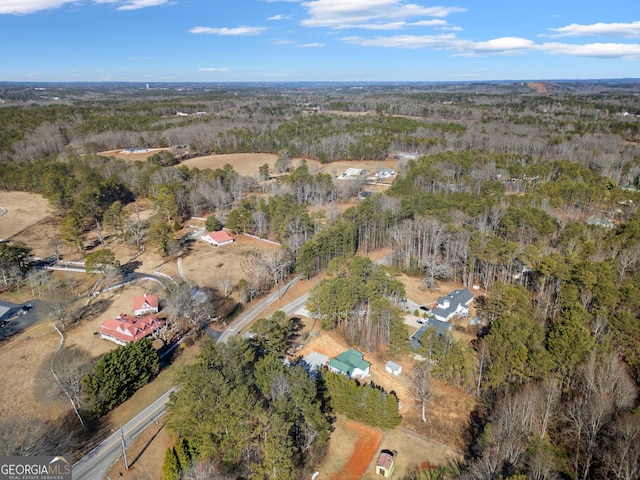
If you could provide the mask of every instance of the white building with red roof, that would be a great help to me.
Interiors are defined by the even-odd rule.
[[[129,343],[135,342],[150,335],[157,330],[161,328],[166,324],[166,320],[158,319],[153,315],[149,315],[143,318],[139,318],[121,313],[118,317],[105,320],[102,325],[100,333],[100,338],[109,340],[120,345],[125,345]]]
[[[146,294],[141,296],[137,296],[133,298],[133,307],[134,315],[138,317],[144,315],[148,313],[156,313],[159,311],[159,307],[158,296],[153,294]]]
[[[220,246],[232,243],[235,239],[223,230],[218,231],[208,232],[200,237],[203,240],[216,246]]]

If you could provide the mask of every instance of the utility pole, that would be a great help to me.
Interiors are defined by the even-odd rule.
[[[126,454],[125,441],[123,430],[122,426],[121,428],[121,439],[123,458],[125,471],[127,471],[129,468]]]

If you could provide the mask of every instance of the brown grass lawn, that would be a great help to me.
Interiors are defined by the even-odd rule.
[[[42,221],[54,212],[54,209],[50,207],[48,201],[41,195],[23,192],[7,191],[0,191],[0,224],[0,239],[8,240],[28,227]]]
[[[158,420],[158,425],[155,424],[144,430],[140,436],[127,446],[127,459],[130,465],[129,471],[125,471],[122,457],[114,464],[106,476],[111,479],[128,480],[159,480],[162,476],[162,466],[166,449],[172,447],[174,443],[172,437],[165,428],[166,414]]]
[[[190,168],[209,169],[223,168],[225,164],[230,164],[238,174],[247,176],[258,175],[258,168],[264,164],[268,164],[271,172],[275,174],[275,164],[278,156],[274,154],[262,153],[243,153],[239,154],[228,154],[212,155],[192,158],[180,163]],[[310,173],[322,172],[329,173],[335,177],[342,173],[348,168],[362,168],[371,171],[380,168],[392,168],[398,170],[398,160],[389,159],[382,161],[338,161],[327,164],[323,164],[315,160],[306,160]],[[292,168],[299,166],[302,159],[292,159]]]
[[[259,167],[267,163],[271,172],[275,173],[275,165],[278,155],[266,153],[242,153],[240,154],[227,154],[211,155],[191,158],[180,163],[188,168],[211,169],[221,169],[227,164],[231,165],[236,172],[244,176],[257,176],[259,171]]]
[[[398,428],[386,433],[370,464],[362,480],[374,480],[382,478],[375,473],[375,462],[382,449],[396,451],[395,460],[395,466],[393,478],[401,479],[415,470],[427,458],[430,465],[435,466],[443,466],[452,461],[461,460],[462,456],[450,448],[404,428]]]
[[[339,414],[333,427],[327,453],[316,470],[320,472],[318,480],[324,479],[337,480],[359,480],[366,470],[383,438],[383,432],[378,429],[372,428],[360,423],[349,420]]]

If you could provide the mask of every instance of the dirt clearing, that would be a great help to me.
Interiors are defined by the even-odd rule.
[[[133,149],[131,153],[127,153],[127,149],[119,149],[101,152],[97,153],[99,155],[107,157],[112,157],[123,160],[138,161],[146,161],[150,157],[155,154],[161,151],[168,150],[173,150],[170,148],[147,148],[143,149]]]

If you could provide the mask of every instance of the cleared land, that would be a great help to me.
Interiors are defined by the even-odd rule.
[[[221,246],[215,246],[202,240],[198,236],[192,240],[182,258],[184,274],[189,281],[201,287],[207,287],[219,289],[219,284],[222,279],[228,279],[235,286],[241,278],[248,278],[256,268],[253,258],[256,255],[262,255],[269,251],[279,250],[279,246],[247,236],[232,234],[234,242],[230,244]]]
[[[138,161],[146,161],[150,157],[156,153],[166,150],[172,150],[172,148],[149,148],[142,152],[126,153],[126,149],[119,149],[100,152],[97,154],[106,157],[112,157],[123,160]]]
[[[269,165],[270,171],[275,172],[275,164],[278,156],[274,154],[262,153],[245,153],[241,154],[227,154],[211,155],[192,158],[181,162],[181,165],[191,168],[207,169],[221,169],[227,164],[231,165],[238,174],[246,176],[257,175],[259,167],[265,164]]]
[[[386,433],[362,479],[367,480],[381,479],[375,472],[375,463],[380,452],[384,449],[398,452],[395,456],[395,467],[393,477],[401,479],[412,472],[418,467],[425,464],[424,458],[426,454],[429,458],[428,464],[432,466],[445,466],[451,461],[461,460],[462,456],[449,448],[424,436],[403,428],[399,428]]]
[[[48,359],[57,349],[61,338],[53,328],[52,317],[47,315],[46,297],[37,307],[38,320],[34,325],[0,344],[0,363],[3,367],[0,377],[3,387],[0,391],[0,417],[46,418],[51,419],[57,418],[61,411],[66,411],[70,405],[62,398],[58,398],[57,389],[52,387],[53,383],[48,367]],[[146,281],[131,285],[125,289],[109,294],[102,295],[94,301],[95,308],[92,314],[63,332],[65,339],[63,348],[77,346],[87,351],[92,357],[96,358],[117,347],[114,343],[100,339],[98,334],[103,320],[121,313],[132,313],[132,303],[133,297],[157,288],[156,284]],[[80,274],[57,273],[56,275],[75,278],[78,282],[77,290],[81,291],[93,283],[97,278],[89,279],[86,275]],[[85,300],[79,299],[75,306],[79,307]]]
[[[0,191],[0,239],[6,240],[10,239],[28,227],[37,223],[43,220],[54,212],[54,209],[50,207],[48,201],[41,195],[23,192],[14,192]]]
[[[321,474],[317,479],[344,480],[359,480],[365,472],[383,437],[383,432],[341,417],[334,425],[335,430],[332,434],[328,451],[324,461],[319,470]]]

